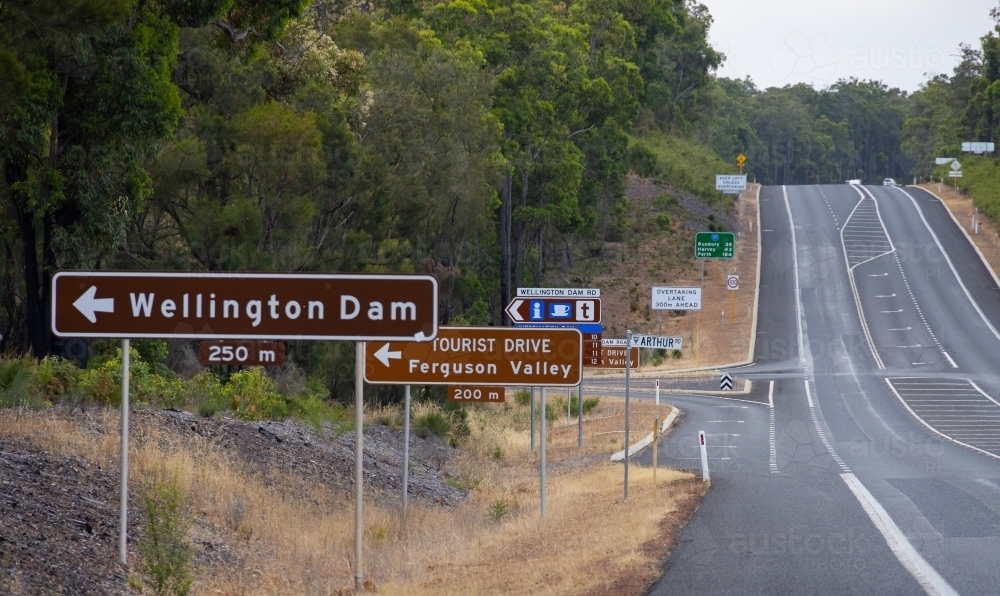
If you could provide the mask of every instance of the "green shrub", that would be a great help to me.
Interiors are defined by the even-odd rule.
[[[78,381],[81,371],[73,362],[57,357],[48,357],[35,364],[29,390],[37,394],[38,398],[48,402],[62,400],[74,394],[76,390]]]
[[[521,406],[525,406],[529,404],[530,400],[530,391],[527,389],[517,389],[514,394],[514,398],[517,405]]]
[[[413,430],[416,435],[422,438],[427,438],[432,435],[443,438],[447,436],[451,429],[451,425],[445,415],[439,412],[432,411],[421,415],[414,419],[413,424]]]
[[[151,582],[154,593],[160,596],[183,596],[189,593],[192,584],[191,565],[193,551],[187,536],[191,523],[191,518],[185,508],[183,497],[177,477],[173,476],[145,486],[140,486],[140,495],[146,511],[145,529],[137,547],[142,557],[142,570]]]
[[[593,397],[591,398],[585,398],[583,402],[583,407],[584,415],[588,415],[600,402],[600,397]],[[575,394],[571,399],[570,407],[574,415],[578,414],[579,402],[579,398]]]
[[[488,510],[488,517],[492,522],[497,523],[503,520],[503,518],[507,516],[509,512],[509,507],[507,501],[504,499],[498,499],[491,504]]]
[[[275,419],[285,419],[288,415],[288,404],[283,396],[276,392],[273,381],[264,374],[262,367],[255,367],[247,370],[239,371],[232,375],[223,390],[232,411],[238,417],[250,420]]]
[[[5,407],[31,406],[41,404],[32,404],[32,397],[29,393],[29,388],[32,380],[34,361],[29,357],[25,356],[18,358],[0,360],[0,406]]]
[[[658,229],[665,231],[671,229],[671,218],[669,214],[665,213],[658,213],[655,218],[655,223]]]
[[[667,210],[672,206],[678,205],[679,201],[677,197],[665,195],[659,195],[652,200],[655,208],[661,211]]]

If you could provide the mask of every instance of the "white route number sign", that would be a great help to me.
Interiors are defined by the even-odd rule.
[[[739,290],[739,275],[727,275],[727,289],[734,291]]]
[[[698,287],[652,287],[651,310],[701,310],[702,306],[702,297],[701,292],[702,288]]]

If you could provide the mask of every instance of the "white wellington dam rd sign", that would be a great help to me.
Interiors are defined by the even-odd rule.
[[[247,273],[62,271],[53,277],[52,328],[56,336],[124,338],[158,338],[363,341],[382,340],[429,341],[437,335],[437,280],[429,275],[255,274]]]
[[[631,339],[631,347],[658,349],[669,349],[678,350],[682,348],[682,338],[678,337],[656,336],[650,335],[632,334]]]
[[[652,287],[651,306],[651,310],[701,310],[702,306],[702,288],[698,287],[656,287]]]

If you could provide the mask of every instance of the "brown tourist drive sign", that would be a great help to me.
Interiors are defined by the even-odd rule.
[[[575,386],[580,383],[582,367],[582,336],[578,330],[565,328],[441,327],[436,338],[430,342],[370,342],[366,344],[365,381],[374,384],[390,384],[486,386]]]
[[[77,337],[367,341],[376,340],[429,341],[437,332],[437,279],[427,275],[275,274],[230,273],[63,271],[53,277],[52,328],[55,335]]]

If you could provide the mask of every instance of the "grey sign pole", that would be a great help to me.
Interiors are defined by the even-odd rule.
[[[363,582],[363,567],[362,563],[363,549],[363,426],[364,419],[363,406],[363,390],[365,346],[365,342],[356,342],[355,382],[355,562],[355,591],[361,591]]]
[[[402,490],[402,511],[404,523],[407,515],[408,495],[408,478],[409,456],[410,427],[411,389],[410,385],[405,385],[404,414],[404,436]]]
[[[571,425],[571,396],[572,388],[567,388],[567,426]]]
[[[546,512],[546,414],[546,389],[543,385],[541,391],[540,410],[541,414],[540,429],[540,515],[544,520]]]
[[[624,466],[624,500],[628,500],[628,480],[629,458],[629,447],[630,393],[630,372],[631,364],[630,359],[632,330],[627,330],[626,336],[625,391],[625,420],[624,435],[625,439]]]
[[[130,340],[125,338],[122,342],[122,370],[121,393],[121,408],[120,419],[121,423],[120,438],[120,500],[119,523],[119,557],[122,564],[127,565],[128,475],[128,436],[129,424],[128,420],[129,410],[130,364]]]
[[[529,387],[530,397],[530,449],[532,453],[535,451],[535,387]]]
[[[581,382],[579,386],[578,409],[578,448],[582,449],[583,445],[583,383],[581,378]]]

